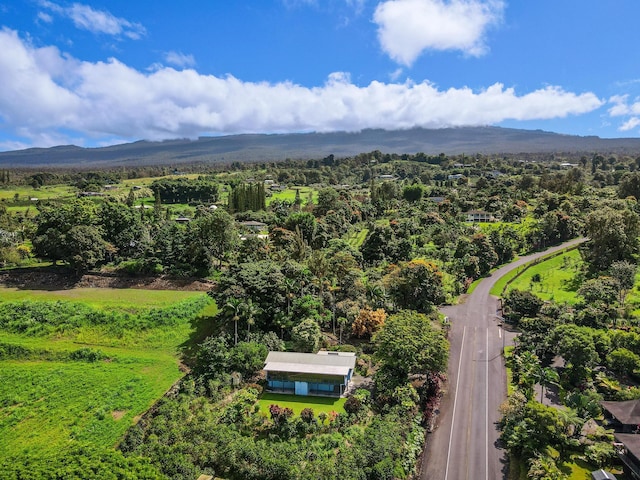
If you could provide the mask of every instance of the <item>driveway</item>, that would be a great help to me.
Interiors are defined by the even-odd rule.
[[[501,268],[480,282],[463,304],[444,307],[441,311],[451,320],[450,341],[450,356],[448,368],[448,390],[443,399],[434,432],[428,435],[421,470],[421,480],[490,480],[507,479],[508,466],[506,453],[499,445],[497,423],[500,417],[498,407],[506,398],[506,373],[501,353],[504,345],[511,345],[516,334],[502,329],[497,313],[498,300],[488,294],[497,280],[512,270],[546,254],[583,242],[585,239],[577,239],[547,250],[527,256]]]

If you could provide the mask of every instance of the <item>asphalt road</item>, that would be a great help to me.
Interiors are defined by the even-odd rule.
[[[497,280],[510,271],[534,259],[552,252],[583,241],[578,239],[536,254],[529,255],[501,268],[479,283],[463,304],[445,307],[441,310],[451,320],[450,341],[450,356],[448,368],[448,390],[443,399],[435,430],[428,435],[421,470],[421,480],[492,480],[507,479],[508,468],[505,451],[499,445],[497,423],[500,417],[498,407],[506,398],[506,373],[501,352],[504,345],[510,345],[515,334],[501,328],[497,314],[498,300],[488,294]]]

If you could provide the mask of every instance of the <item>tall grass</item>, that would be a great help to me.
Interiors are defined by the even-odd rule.
[[[25,301],[0,303],[0,459],[28,453],[39,455],[77,443],[109,448],[117,443],[129,426],[183,375],[179,368],[177,355],[179,346],[187,342],[194,331],[195,318],[206,308],[211,312],[216,311],[207,295],[199,294],[161,308],[140,308],[135,312],[105,309],[79,302],[63,302]]]

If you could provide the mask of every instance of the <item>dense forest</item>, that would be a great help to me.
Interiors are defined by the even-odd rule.
[[[577,267],[566,287],[576,301],[558,302],[536,296],[533,288],[509,291],[504,300],[505,318],[522,333],[508,360],[514,389],[503,409],[503,440],[513,459],[532,478],[568,478],[560,467],[576,455],[599,467],[616,463],[610,433],[602,427],[585,442],[579,431],[588,420],[601,417],[600,399],[640,399],[639,298],[633,295],[640,244],[640,158],[596,155],[574,159],[558,158],[384,154],[376,151],[352,157],[208,167],[204,165],[113,170],[35,172],[7,170],[0,172],[0,186],[15,193],[0,202],[0,261],[7,269],[47,262],[77,278],[90,271],[133,276],[163,275],[210,278],[214,286],[208,294],[218,312],[200,319],[203,334],[181,349],[188,372],[176,388],[130,428],[114,451],[76,442],[52,458],[28,451],[0,460],[7,477],[86,478],[87,469],[104,478],[154,478],[193,479],[202,473],[230,479],[391,479],[412,477],[444,382],[448,356],[447,328],[436,307],[456,301],[480,278],[517,257],[584,235]],[[260,374],[267,351],[317,352],[319,348],[358,353],[357,373],[366,380],[344,403],[344,412],[294,411],[274,405],[265,414],[257,404],[266,384]],[[42,329],[72,329],[63,312],[48,321],[38,320],[34,305],[0,301],[0,329],[13,333]],[[144,330],[146,321],[161,325],[163,320],[123,316],[108,320],[88,311],[84,316],[97,325],[115,322]],[[534,386],[560,388],[565,409],[556,409],[539,403]],[[28,186],[37,192],[64,183],[76,194],[33,200],[17,190]],[[0,345],[0,360],[25,355]],[[565,360],[562,368],[553,367],[557,356]]]

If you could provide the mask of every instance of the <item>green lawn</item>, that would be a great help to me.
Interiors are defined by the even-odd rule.
[[[267,416],[269,416],[269,405],[276,404],[284,408],[288,407],[292,409],[295,415],[299,415],[304,408],[312,408],[316,417],[319,413],[324,412],[328,414],[333,411],[337,413],[345,413],[344,406],[346,399],[342,398],[307,396],[301,396],[272,393],[263,393],[259,398],[258,403],[260,407],[260,411]]]
[[[302,186],[301,187],[291,188],[281,191],[272,192],[272,196],[267,198],[266,202],[268,206],[273,200],[277,199],[282,200],[286,200],[290,202],[294,202],[296,195],[296,190],[300,190],[300,198],[303,205],[307,203],[309,197],[309,193],[312,193],[313,202],[317,202],[318,192],[314,189],[310,187]]]
[[[72,301],[85,303],[95,308],[116,309],[131,311],[135,311],[145,308],[159,308],[166,307],[176,302],[203,295],[203,292],[163,290],[125,289],[99,288],[82,288],[62,290],[29,290],[0,286],[0,301],[38,300],[43,301]]]

